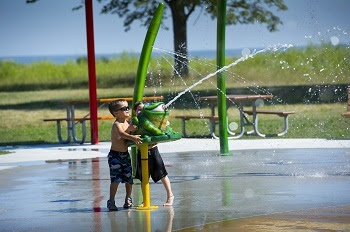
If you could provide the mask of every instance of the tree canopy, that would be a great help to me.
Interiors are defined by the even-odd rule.
[[[181,75],[188,75],[187,42],[187,20],[196,9],[201,10],[205,15],[209,16],[214,20],[217,16],[217,4],[218,0],[162,0],[165,4],[164,18],[172,17],[174,40],[174,52],[180,55],[174,55],[174,61],[176,72]],[[226,25],[247,24],[251,24],[255,23],[266,24],[267,28],[270,32],[277,31],[278,25],[283,23],[278,16],[274,14],[274,10],[281,11],[287,10],[287,6],[285,5],[283,0],[227,0],[226,15]],[[97,0],[102,6],[101,14],[115,14],[124,19],[124,25],[125,31],[130,30],[131,26],[135,21],[139,21],[142,26],[148,26],[160,1],[158,0]],[[80,5],[73,9],[78,9],[84,6],[84,0],[82,0]],[[165,20],[162,20],[162,28],[168,29],[167,25],[164,24]],[[39,0],[25,0],[30,4]]]

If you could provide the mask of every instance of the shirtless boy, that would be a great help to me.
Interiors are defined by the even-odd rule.
[[[132,177],[132,172],[131,159],[128,151],[127,140],[131,140],[136,144],[140,144],[141,140],[139,135],[132,135],[129,133],[136,131],[137,127],[130,124],[126,119],[130,117],[130,113],[127,101],[120,99],[115,101],[110,102],[109,106],[109,110],[112,115],[116,118],[113,124],[111,132],[111,147],[110,151],[108,155],[108,162],[110,170],[110,177],[111,181],[110,188],[110,196],[107,202],[107,208],[111,211],[117,211],[118,209],[115,204],[115,197],[118,187],[119,183],[125,183],[126,191],[125,204],[124,202],[123,208],[132,208],[132,200],[131,196],[133,180]]]

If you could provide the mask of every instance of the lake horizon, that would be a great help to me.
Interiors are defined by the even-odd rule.
[[[31,64],[46,61],[51,62],[57,64],[62,64],[71,61],[75,62],[79,58],[86,58],[88,54],[69,54],[65,55],[32,55],[24,56],[0,56],[0,61],[12,61],[16,63],[23,64]],[[188,52],[188,57],[191,58],[216,59],[216,50],[194,50]],[[141,53],[133,52],[123,52],[119,53],[105,53],[95,54],[96,59],[107,58],[107,59],[116,58],[120,58],[123,54],[127,54],[133,56],[139,57]],[[242,56],[242,52],[243,48],[241,49],[226,49],[226,57],[238,57]],[[160,57],[162,53],[157,51],[152,54],[153,57]],[[255,48],[250,50],[252,51],[258,48]],[[173,51],[168,51],[171,52]]]

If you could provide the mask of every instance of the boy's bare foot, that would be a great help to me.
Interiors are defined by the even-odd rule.
[[[174,199],[174,195],[173,195],[169,197],[168,196],[166,203],[163,204],[163,206],[172,206]]]

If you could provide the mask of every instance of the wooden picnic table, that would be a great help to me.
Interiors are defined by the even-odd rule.
[[[58,139],[60,143],[68,143],[72,142],[79,143],[84,143],[86,138],[86,128],[85,121],[90,120],[89,113],[82,117],[76,117],[75,112],[75,105],[82,103],[89,103],[89,100],[65,100],[59,101],[57,103],[65,105],[66,113],[66,118],[54,118],[44,119],[44,121],[56,121],[57,125],[57,133]],[[118,99],[123,99],[131,103],[133,99],[132,97],[118,97],[116,98],[103,98],[97,99],[98,104],[100,104],[99,108],[105,104]],[[63,139],[61,133],[61,122],[66,120],[67,124],[67,139]],[[156,101],[163,100],[163,96],[151,96],[147,97],[143,97],[142,101]],[[76,123],[81,123],[82,128],[81,139],[78,139],[76,128]],[[111,120],[116,119],[111,115],[106,115],[102,116],[98,116],[96,120]]]
[[[256,111],[256,101],[260,99],[263,100],[272,99],[273,97],[273,95],[226,95],[226,99],[228,100],[227,108],[228,108],[233,104],[229,104],[232,103],[237,106],[237,102],[238,104],[238,108],[241,109],[240,111],[243,111],[243,106],[243,102],[248,102],[246,101],[252,102],[253,109],[254,111],[254,107]],[[214,96],[209,96],[199,97],[198,99],[201,101],[206,101],[210,102],[211,110],[211,114],[212,116],[215,115],[215,107],[217,104],[218,99],[216,95]]]
[[[240,126],[241,130],[239,133],[233,132],[228,126],[227,130],[230,135],[229,139],[237,139],[242,137],[245,133],[250,134],[254,133],[262,137],[282,136],[287,132],[288,128],[288,115],[296,113],[293,111],[269,111],[257,110],[257,100],[269,100],[273,98],[273,95],[247,94],[243,95],[225,95],[228,102],[227,109],[232,106],[236,106],[239,111],[240,115]],[[272,114],[277,115],[284,118],[284,129],[281,133],[267,134],[262,134],[258,129],[258,114]],[[215,125],[218,117],[215,110],[218,100],[217,96],[216,95],[212,96],[207,96],[199,97],[198,100],[202,101],[206,101],[210,103],[211,112],[211,116],[175,116],[182,119],[182,125],[183,133],[186,134],[185,125],[185,121],[191,119],[209,119],[210,125],[210,132],[212,137],[218,139],[218,136],[215,135]],[[253,126],[253,130],[245,132],[245,126]],[[251,110],[245,110],[243,106],[248,105],[251,107]],[[251,123],[247,116],[248,115],[253,115],[253,120]]]

